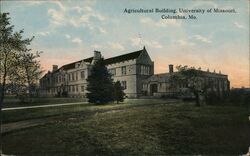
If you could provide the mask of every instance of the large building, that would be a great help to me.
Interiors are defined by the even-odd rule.
[[[170,84],[170,77],[179,72],[174,72],[173,65],[169,65],[169,72],[167,73],[155,74],[144,80],[143,81],[143,86],[142,90],[144,95],[149,96],[162,97],[166,96],[170,96],[174,94],[182,92],[183,93],[189,94],[190,93],[187,86],[188,86],[188,82],[184,81],[179,82],[175,84],[174,85],[174,89]],[[214,92],[221,95],[226,92],[229,91],[230,87],[230,83],[228,79],[228,76],[220,73],[205,71],[201,71],[200,69],[200,77],[199,79],[201,83],[197,86],[201,89],[205,90],[205,89],[209,92]]]
[[[96,61],[102,57],[101,53],[97,51],[94,51],[94,56],[89,58],[85,59],[79,61],[64,65],[58,69],[58,65],[53,65],[52,73],[51,71],[44,75],[40,81],[41,94],[45,96],[53,96],[60,95],[67,92],[67,95],[73,97],[77,96],[84,97],[86,94],[87,83],[86,79],[91,73],[91,69],[93,65]],[[105,59],[105,63],[115,82],[116,81],[120,81],[123,87],[127,97],[136,98],[142,95],[142,80],[146,79],[154,74],[154,64],[146,51],[145,47],[141,50],[111,58]]]
[[[141,50],[137,51],[114,57],[110,58],[104,60],[107,68],[115,81],[120,81],[124,89],[126,96],[130,98],[137,98],[141,96],[162,96],[173,92],[169,87],[169,76],[174,73],[173,70],[173,65],[169,65],[169,73],[158,74],[154,74],[154,63],[151,59],[145,47]],[[101,53],[98,51],[94,51],[94,56],[89,58],[80,60],[69,64],[64,65],[58,69],[58,65],[53,65],[53,69],[44,75],[40,80],[41,95],[46,96],[60,96],[81,97],[85,97],[87,90],[87,83],[86,79],[91,73],[91,69],[95,62],[102,57]],[[211,85],[211,90],[220,91],[225,91],[229,90],[229,83],[227,75],[219,74],[221,73],[204,72],[204,83],[212,81]],[[180,88],[185,86],[179,86]]]

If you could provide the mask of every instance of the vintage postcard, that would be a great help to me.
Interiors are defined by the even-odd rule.
[[[9,155],[37,156],[42,155],[183,155],[250,155],[250,79],[249,0],[143,0],[0,0],[0,105],[1,111],[0,154],[4,156]]]

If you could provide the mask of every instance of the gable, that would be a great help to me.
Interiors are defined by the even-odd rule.
[[[144,48],[146,47],[144,47],[141,54],[140,55],[137,59],[137,63],[140,64],[153,64],[153,62],[150,57],[146,49]]]
[[[143,51],[144,50],[141,50],[137,51],[130,53],[114,57],[110,58],[104,60],[106,65],[111,64],[112,64],[125,61],[135,59],[139,57]]]

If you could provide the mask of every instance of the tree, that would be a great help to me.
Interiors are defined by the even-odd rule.
[[[200,106],[200,94],[204,93],[203,92],[202,85],[202,71],[198,70],[193,67],[183,66],[180,65],[176,67],[178,71],[179,72],[173,73],[170,77],[170,85],[172,89],[175,88],[176,90],[179,84],[184,84],[186,88],[187,88],[194,94],[196,103],[196,106]]]
[[[30,50],[31,49],[26,49],[22,54],[20,59],[21,67],[25,74],[23,78],[24,79],[26,80],[29,96],[30,97],[32,97],[34,93],[35,88],[33,87],[37,84],[40,77],[42,73],[39,61],[36,59],[40,57],[40,53],[42,52],[36,52],[36,54],[31,53]]]
[[[90,75],[87,79],[88,84],[87,87],[87,92],[88,90],[87,97],[89,102],[91,103],[102,104],[113,101],[113,81],[105,65],[104,60],[102,57],[101,59],[96,62],[93,66],[91,70],[91,74]]]
[[[114,84],[114,101],[118,102],[117,103],[125,101],[124,100],[124,98],[125,94],[123,90],[123,86],[122,88],[120,81],[116,81]]]
[[[21,101],[22,102],[29,102],[24,100],[27,100],[25,99],[31,100],[31,97],[33,97],[37,91],[37,87],[38,81],[42,73],[39,61],[36,59],[40,57],[40,52],[36,52],[34,55],[31,51],[31,49],[24,49],[26,50],[20,52],[18,61],[16,61],[14,66],[16,67],[10,73],[9,79],[13,86],[16,86],[14,92]]]
[[[1,82],[0,87],[0,106],[2,109],[2,106],[5,94],[6,84],[10,81],[10,77],[13,71],[15,71],[20,64],[18,63],[20,58],[20,53],[26,49],[27,45],[30,45],[30,43],[33,39],[33,36],[31,39],[27,38],[28,39],[23,39],[22,36],[23,30],[22,30],[18,32],[13,32],[13,25],[10,25],[10,21],[9,23],[10,18],[8,17],[9,13],[0,13],[0,57],[0,78]]]
[[[5,96],[6,84],[11,84],[15,86],[17,92],[22,92],[26,93],[28,89],[28,91],[31,96],[31,88],[35,85],[35,81],[39,80],[39,74],[41,74],[40,65],[36,58],[38,58],[40,53],[33,54],[27,47],[31,42],[34,38],[34,37],[23,39],[22,35],[24,31],[22,30],[18,32],[13,32],[13,25],[10,25],[10,18],[8,17],[9,13],[1,13],[0,16],[1,27],[0,36],[0,41],[1,45],[0,52],[0,91],[1,92],[0,99],[0,107],[2,108],[3,101]]]

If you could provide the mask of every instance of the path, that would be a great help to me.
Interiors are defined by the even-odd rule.
[[[2,111],[18,110],[27,109],[37,108],[52,107],[62,106],[73,105],[87,104],[89,102],[79,102],[75,103],[69,103],[55,104],[44,105],[32,106],[17,107],[7,108],[3,108]]]

